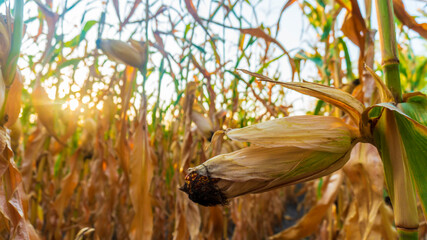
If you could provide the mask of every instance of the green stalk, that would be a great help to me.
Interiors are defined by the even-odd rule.
[[[386,177],[386,181],[394,208],[394,218],[400,239],[418,239],[418,227],[419,223],[418,216],[416,196],[410,173],[405,149],[398,128],[394,114],[390,111],[385,110],[380,120],[376,137],[376,145],[380,151],[384,166]],[[394,98],[396,104],[402,102],[402,92],[400,80],[399,67],[395,29],[392,0],[376,0],[379,32],[382,57],[382,63],[384,70],[385,83],[390,90]]]
[[[385,76],[385,80],[386,84],[392,93],[394,97],[396,103],[400,103],[402,100],[402,94],[399,71],[399,63],[397,50],[397,46],[395,34],[395,25],[393,17],[393,6],[391,0],[375,0],[376,4],[378,20],[378,24],[382,57],[382,64],[384,68]]]
[[[5,83],[7,87],[11,85],[13,81],[15,75],[17,63],[19,56],[23,31],[23,16],[24,0],[15,0],[14,13],[13,34],[12,36],[11,47],[6,64],[5,69],[4,77]]]
[[[5,94],[4,102],[2,106],[0,106],[0,126],[2,126],[8,121],[7,116],[5,116],[5,108],[7,101],[9,90],[9,88],[13,82],[15,75],[16,71],[17,63],[19,56],[21,44],[23,28],[23,16],[24,0],[15,0],[14,13],[13,33],[12,35],[10,51],[6,62],[5,66],[2,66],[3,79],[6,87]]]

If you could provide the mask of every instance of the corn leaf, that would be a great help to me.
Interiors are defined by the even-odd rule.
[[[411,118],[394,105],[387,103],[383,103],[375,105],[387,108],[387,110],[393,112],[403,144],[405,148],[407,159],[407,163],[423,207],[424,215],[427,216],[426,207],[427,209],[427,175],[425,174],[427,150],[427,127],[424,126]]]
[[[421,124],[425,126],[427,126],[427,97],[423,94],[419,93],[419,94],[411,96],[409,96],[406,100],[406,95],[403,96],[405,102],[399,104],[398,107],[406,114]]]
[[[141,106],[140,113],[140,117],[137,128],[134,135],[134,142],[130,157],[130,188],[129,190],[131,199],[135,213],[131,226],[129,235],[131,239],[151,239],[153,232],[153,216],[151,204],[150,188],[153,175],[153,161],[151,152],[151,148],[149,144],[149,136],[147,131],[146,110],[146,101],[144,96],[143,104]]]
[[[422,37],[427,38],[427,23],[417,23],[413,17],[406,12],[405,7],[402,0],[393,0],[393,5],[394,5],[393,9],[396,16],[403,24],[420,34]]]
[[[274,83],[279,84],[285,87],[299,92],[308,95],[318,98],[324,101],[334,105],[349,114],[350,117],[358,124],[360,120],[361,114],[364,110],[363,104],[358,100],[349,94],[339,89],[332,88],[324,85],[306,82],[299,83],[295,82],[283,82],[275,81],[263,75],[247,71],[247,70],[239,69],[242,71],[250,75],[261,79],[261,80]]]
[[[388,88],[378,75],[374,72],[375,71],[365,64],[364,66],[366,70],[370,73],[373,78],[378,89],[380,94],[381,102],[389,102],[393,101],[394,98],[392,94]]]

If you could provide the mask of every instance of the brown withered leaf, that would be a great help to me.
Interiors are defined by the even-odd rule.
[[[137,68],[127,66],[124,76],[124,83],[121,89],[121,96],[123,104],[123,108],[121,109],[120,120],[118,128],[118,133],[117,140],[115,144],[115,148],[119,157],[121,166],[123,169],[125,177],[128,178],[129,176],[130,146],[127,137],[128,128],[127,123],[127,111],[129,107],[129,104],[132,93],[132,82],[136,78]]]
[[[360,23],[357,18],[352,15],[351,13],[347,13],[345,19],[341,28],[341,30],[347,38],[349,38],[354,44],[358,46],[360,45],[359,40],[360,37],[356,29],[356,25],[360,25]]]
[[[308,236],[315,232],[318,228],[322,220],[326,214],[331,205],[335,200],[338,191],[343,180],[343,175],[341,171],[339,171],[331,176],[328,183],[327,181],[325,187],[323,191],[321,199],[312,207],[308,213],[299,220],[297,224],[269,238],[272,240],[287,239],[300,239]]]
[[[350,204],[348,212],[344,221],[343,228],[341,232],[339,232],[343,234],[343,239],[349,239],[347,240],[354,239],[362,239],[361,231],[359,223],[359,215],[356,201],[352,201]]]
[[[122,24],[120,24],[120,29],[128,23],[130,19],[133,15],[134,14],[137,7],[138,7],[142,0],[135,0],[131,9],[128,15],[125,20],[124,20]],[[116,2],[115,0],[114,2]],[[118,7],[117,8],[118,10]]]
[[[153,34],[155,38],[159,51],[162,53],[163,57],[167,57],[168,54],[167,53],[165,50],[165,48],[162,38],[160,37],[160,33],[158,31],[154,31]]]
[[[191,55],[191,58],[192,62],[194,65],[207,80],[210,80],[211,78],[211,73],[208,72],[207,69],[200,65],[195,58],[194,55]]]
[[[13,158],[9,136],[5,129],[1,127],[0,130],[0,176],[2,180],[2,184],[0,184],[0,214],[7,219],[10,223],[9,227],[10,239],[29,239],[29,236],[25,220],[25,215],[21,197],[21,193],[17,190],[22,180],[20,172],[16,167]]]
[[[374,70],[365,64],[365,69],[369,72],[373,79],[380,94],[381,102],[391,102],[395,99],[394,98],[391,92],[385,84],[381,79],[374,71]]]
[[[283,50],[283,52],[287,54],[287,52],[286,50],[280,42],[266,33],[262,29],[258,27],[259,28],[252,28],[240,29],[240,32],[243,34],[248,34],[255,37],[264,39],[267,42],[272,42],[276,44],[279,48]]]
[[[201,223],[201,219],[199,209],[196,204],[190,201],[184,192],[176,189],[177,192],[175,204],[175,213],[176,217],[175,226],[173,234],[173,239],[175,240],[188,239],[191,235],[191,239],[198,239],[200,231],[199,230]],[[197,85],[195,82],[189,82],[186,87],[184,103],[182,111],[184,112],[183,120],[184,134],[184,138],[181,150],[181,152],[175,151],[175,154],[180,156],[179,165],[179,174],[176,174],[178,184],[183,185],[183,179],[185,175],[184,169],[185,171],[189,166],[194,150],[193,140],[191,128],[191,115],[195,98],[195,94]],[[176,150],[179,150],[178,145],[176,145]]]
[[[65,208],[68,204],[79,182],[79,177],[81,165],[79,161],[80,155],[80,150],[78,149],[69,159],[68,165],[70,166],[70,171],[61,182],[61,191],[54,201],[53,206],[60,219],[64,218],[63,217],[63,213]]]
[[[195,203],[191,202],[188,198],[185,193],[177,189],[176,201],[175,210],[176,219],[175,224],[175,228],[173,234],[173,240],[185,240],[190,238],[193,239],[199,239],[199,230],[201,223],[201,219],[199,209]]]
[[[119,21],[120,23],[121,21],[120,14],[119,1],[117,0],[113,0],[113,4],[117,17]]]
[[[348,9],[346,5],[345,6],[343,2],[339,2],[342,6],[347,8],[347,14],[343,24],[341,30],[344,34],[346,36],[355,44],[360,48],[363,53],[365,46],[364,47],[366,32],[367,34],[367,28],[359,7],[357,0],[351,0],[351,9]]]
[[[152,156],[150,153],[150,148],[146,115],[147,108],[145,96],[143,96],[138,123],[133,139],[133,149],[131,150],[130,163],[130,175],[129,173],[130,183],[129,188],[130,196],[135,214],[131,226],[129,236],[130,234],[130,239],[140,240],[138,239],[151,239],[153,232],[153,215],[151,205],[151,201],[150,188],[153,175],[153,161]]]
[[[201,20],[197,13],[197,11],[192,1],[193,0],[185,0],[185,4],[188,11],[192,16],[199,24],[203,25]]]
[[[352,197],[353,197],[349,212],[346,217],[342,234],[347,239],[380,239],[394,239],[398,237],[393,232],[392,218],[383,214],[389,207],[385,205],[383,198],[384,176],[382,163],[379,155],[376,149],[373,145],[363,143],[359,143],[354,148],[348,164],[343,169],[351,185]],[[354,230],[357,229],[357,234]],[[357,238],[355,234],[359,235]]]
[[[420,34],[423,38],[427,39],[427,23],[417,23],[414,18],[407,13],[405,9],[405,7],[402,0],[393,0],[393,5],[394,12],[396,16],[404,25]]]
[[[24,153],[22,157],[21,170],[23,179],[24,189],[29,193],[31,184],[34,165],[35,160],[43,153],[43,148],[47,135],[44,131],[41,126],[38,126],[30,135],[27,140],[25,147]]]
[[[23,85],[22,82],[22,76],[19,70],[20,69],[17,69],[14,80],[11,86],[10,87],[8,95],[8,99],[6,100],[5,113],[7,116],[7,121],[5,124],[6,127],[11,127],[16,121],[18,119],[21,108],[21,97]]]
[[[186,206],[185,203],[188,203],[186,194],[181,191],[177,190],[176,190],[175,209],[175,225],[173,235],[173,240],[184,240],[189,239],[189,234],[187,226],[187,219],[185,214],[185,210]]]
[[[184,119],[185,129],[183,146],[181,154],[181,159],[179,171],[181,173],[188,168],[191,159],[192,153],[192,142],[191,123],[192,121],[191,116],[194,100],[195,99],[196,83],[194,82],[190,82],[187,84],[186,91],[185,100],[183,109],[184,111]]]

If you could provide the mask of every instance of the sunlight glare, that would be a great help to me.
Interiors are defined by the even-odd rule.
[[[79,101],[76,99],[71,99],[69,102],[69,107],[71,111],[75,111],[79,106]]]

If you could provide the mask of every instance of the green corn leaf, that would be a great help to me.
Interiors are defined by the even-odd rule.
[[[425,126],[427,126],[427,96],[421,93],[410,93],[414,96],[411,96],[405,97],[410,94],[405,94],[404,97],[405,102],[402,103],[398,105],[399,109],[400,109],[406,114],[421,124]]]
[[[389,103],[382,103],[375,106],[382,106],[393,112],[403,144],[405,148],[409,170],[415,184],[416,189],[420,198],[425,216],[427,216],[426,207],[427,209],[427,176],[424,171],[427,167],[427,128],[407,115],[395,106]]]

